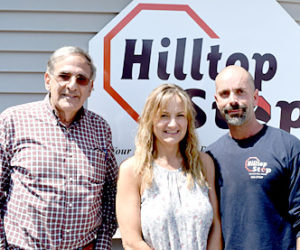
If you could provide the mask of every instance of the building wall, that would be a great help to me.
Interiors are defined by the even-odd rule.
[[[128,4],[131,0],[60,0],[45,1],[35,0],[10,0],[8,1],[1,1],[0,12],[0,113],[9,106],[42,99],[46,92],[43,83],[43,76],[48,58],[53,51],[58,48],[65,45],[75,45],[87,50],[89,40]],[[300,25],[300,0],[278,0],[278,2],[296,22]],[[114,249],[121,249],[120,244],[120,240],[117,236],[114,240]]]
[[[47,61],[51,53],[56,49],[65,45],[75,45],[87,50],[89,40],[130,2],[130,0],[115,0],[111,1],[103,0],[54,0],[50,1],[28,0],[12,0],[8,1],[1,1],[0,10],[0,113],[6,108],[13,105],[41,99],[46,94],[43,82],[43,74],[45,70]]]
[[[300,25],[300,0],[278,0],[277,2],[281,5],[294,20]]]

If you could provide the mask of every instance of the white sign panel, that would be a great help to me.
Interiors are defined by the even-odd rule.
[[[150,92],[161,83],[174,83],[187,90],[195,106],[197,113],[197,132],[202,145],[206,146],[228,131],[226,125],[220,117],[215,105],[214,96],[215,87],[214,80],[216,76],[226,65],[237,64],[243,66],[254,76],[256,88],[260,90],[260,98],[256,113],[258,119],[263,123],[282,128],[300,138],[300,81],[298,75],[300,67],[300,28],[275,0],[267,0],[239,1],[235,0],[221,1],[212,0],[208,1],[193,0],[189,1],[172,0],[154,1],[132,1],[132,2],[89,42],[89,51],[97,68],[97,75],[94,85],[94,90],[88,102],[88,108],[103,116],[111,126],[118,163],[134,153],[134,138],[136,133],[138,117]]]

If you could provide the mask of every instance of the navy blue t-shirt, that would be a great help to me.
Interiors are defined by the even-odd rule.
[[[300,142],[297,138],[282,130],[264,125],[263,129],[254,136],[243,140],[237,140],[233,139],[227,134],[222,137],[207,148],[207,152],[212,156],[216,164],[217,190],[220,200],[220,209],[224,242],[225,249],[232,250],[238,249],[245,250],[267,250],[276,249],[280,250],[295,249],[296,243],[296,236],[300,237],[299,229],[300,227],[300,192],[299,188],[300,184]]]

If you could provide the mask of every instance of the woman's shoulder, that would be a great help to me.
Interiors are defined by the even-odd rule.
[[[210,155],[204,152],[200,151],[199,153],[202,164],[205,171],[208,179],[214,178],[215,172],[215,168],[213,160]]]
[[[201,151],[199,151],[199,155],[201,160],[204,165],[209,165],[213,164],[213,161],[211,157],[208,153]]]
[[[131,157],[121,162],[119,169],[119,181],[125,182],[131,185],[136,185],[137,183],[139,187],[140,183],[140,179],[139,176],[136,172],[135,163],[136,162],[134,157]]]
[[[135,159],[133,155],[132,157],[130,157],[126,159],[120,163],[119,171],[123,173],[132,174],[134,173],[135,167]]]
[[[134,163],[134,156],[132,156],[124,160],[120,163],[120,167],[127,168],[133,165]]]

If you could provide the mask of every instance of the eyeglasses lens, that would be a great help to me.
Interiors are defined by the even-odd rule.
[[[84,76],[79,74],[80,75],[75,75],[75,76],[71,74],[66,73],[62,73],[56,76],[57,81],[61,84],[64,85],[70,82],[71,81],[73,76],[75,77],[76,81],[77,84],[82,85],[88,85],[90,81],[90,79]]]

